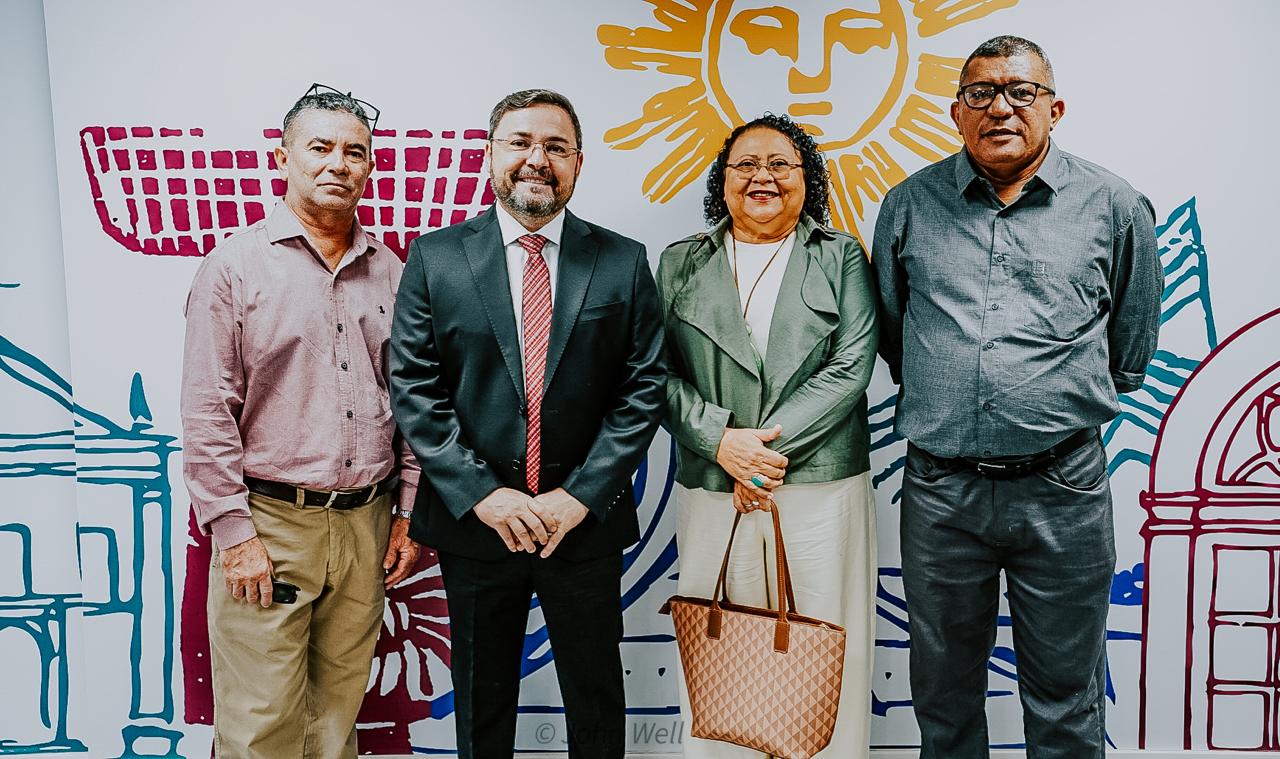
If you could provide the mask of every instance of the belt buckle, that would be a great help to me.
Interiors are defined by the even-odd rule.
[[[975,463],[975,468],[979,476],[989,479],[999,479],[1001,475],[1007,475],[1010,471],[1012,467],[1008,464],[1001,464],[984,461],[979,461]]]

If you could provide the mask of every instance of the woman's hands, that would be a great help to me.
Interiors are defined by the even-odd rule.
[[[734,497],[734,507],[743,512],[759,508],[770,509],[772,501],[772,490],[782,483],[788,461],[785,456],[766,447],[766,443],[773,441],[782,433],[781,425],[766,429],[742,429],[726,428],[716,454],[717,463],[735,480]]]
[[[771,511],[775,504],[770,496],[762,500],[749,490],[749,486],[744,486],[735,480],[733,491],[733,505],[736,510],[744,514],[756,510]]]

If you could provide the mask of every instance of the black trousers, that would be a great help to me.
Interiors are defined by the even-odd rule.
[[[622,635],[621,583],[622,554],[578,562],[517,552],[497,561],[483,561],[440,552],[439,557],[449,610],[451,630],[451,662],[459,759],[509,759],[513,756],[523,646],[532,594],[536,593],[545,618],[565,709],[569,759],[623,759],[625,738],[625,709],[622,667],[619,646]]]
[[[986,759],[990,756],[985,707],[990,653],[995,642],[1001,570],[1006,578],[1028,759],[1103,759],[1105,752],[1106,621],[1116,556],[1106,455],[1100,442],[1094,441],[1054,461],[1047,469],[1018,479],[991,481],[970,471],[952,469],[914,446],[909,447],[904,476],[900,526],[904,585],[910,618],[910,677],[914,707],[921,734],[921,759]]]

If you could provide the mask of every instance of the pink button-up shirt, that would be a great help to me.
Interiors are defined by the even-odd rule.
[[[254,537],[244,477],[249,476],[321,490],[360,488],[380,481],[398,470],[401,482],[397,501],[402,509],[412,509],[419,476],[417,460],[397,434],[389,403],[386,360],[394,300],[403,266],[390,250],[355,224],[352,246],[332,272],[308,239],[299,219],[282,203],[268,217],[222,243],[202,262],[188,294],[181,405],[184,435],[184,474],[198,523],[224,549]]]

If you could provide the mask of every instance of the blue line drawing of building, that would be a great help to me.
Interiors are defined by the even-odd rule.
[[[7,388],[6,395],[26,394],[31,402],[53,402],[71,414],[73,429],[22,431],[0,429],[0,479],[73,477],[81,484],[106,488],[108,507],[80,508],[75,537],[82,588],[74,593],[45,590],[34,555],[33,523],[17,521],[0,509],[0,538],[10,537],[20,550],[0,552],[0,574],[21,577],[16,592],[0,596],[0,631],[17,630],[30,635],[40,659],[39,682],[35,690],[44,735],[36,739],[0,739],[0,754],[89,751],[67,720],[76,709],[87,713],[94,705],[74,703],[79,694],[70,691],[70,668],[76,660],[68,649],[68,624],[80,624],[88,634],[97,618],[128,619],[129,702],[127,723],[120,726],[121,758],[160,757],[179,759],[178,746],[183,734],[172,727],[175,717],[173,685],[176,611],[172,551],[172,495],[168,469],[176,438],[154,432],[140,374],[134,374],[129,400],[129,424],[122,424],[73,402],[70,383],[37,357],[0,335],[0,382],[7,378],[20,386]]]

